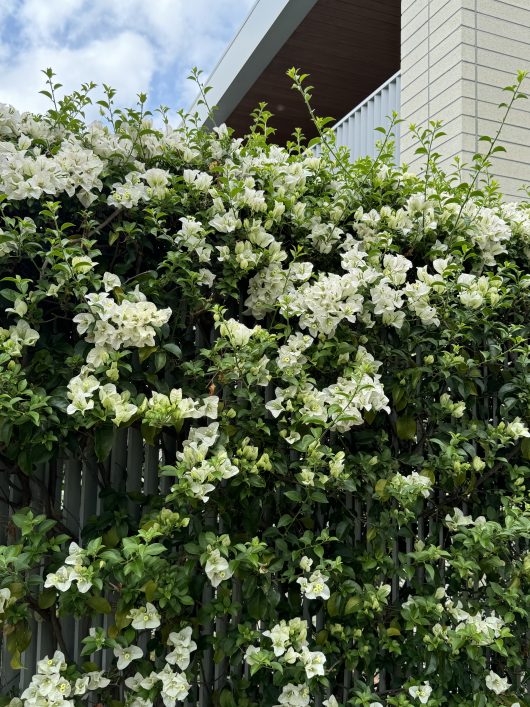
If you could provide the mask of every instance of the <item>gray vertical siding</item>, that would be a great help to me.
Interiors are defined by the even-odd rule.
[[[378,127],[389,128],[391,114],[395,112],[399,113],[400,93],[400,73],[398,72],[388,80],[331,128],[336,133],[337,146],[345,146],[349,148],[352,161],[365,156],[375,157],[377,153],[376,142],[384,137],[375,129]],[[395,152],[397,162],[399,159],[400,140],[399,129],[399,124],[394,128],[395,138]]]

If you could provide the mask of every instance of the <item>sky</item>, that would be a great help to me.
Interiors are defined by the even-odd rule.
[[[13,104],[18,110],[41,112],[49,107],[49,101],[38,93],[44,86],[45,78],[40,70],[50,67],[55,71],[64,91],[71,92],[85,82],[106,83],[118,90],[116,102],[122,106],[135,105],[137,92],[143,91],[149,94],[149,105],[152,109],[162,104],[174,109],[189,109],[197,93],[196,87],[186,78],[194,65],[203,70],[205,80],[220,58],[254,3],[254,0],[0,0],[0,102]]]

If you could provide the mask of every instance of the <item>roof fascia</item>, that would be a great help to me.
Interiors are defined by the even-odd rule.
[[[235,37],[205,83],[212,88],[208,94],[208,102],[210,106],[217,106],[215,117],[216,122],[221,123],[225,121],[274,57],[279,50],[313,7],[319,0],[257,0]],[[207,122],[207,110],[204,105],[199,105],[199,96],[190,109],[191,113],[198,113],[202,122]]]

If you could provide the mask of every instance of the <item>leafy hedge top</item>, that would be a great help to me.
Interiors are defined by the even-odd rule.
[[[25,705],[78,705],[90,693],[105,704],[140,706],[194,699],[202,656],[226,662],[222,678],[206,687],[213,705],[526,705],[530,511],[528,506],[529,412],[530,207],[503,203],[489,180],[480,191],[478,169],[469,181],[440,172],[432,145],[440,126],[417,132],[428,163],[420,176],[392,164],[391,135],[384,138],[378,158],[352,164],[326,133],[317,158],[298,132],[285,149],[269,143],[268,113],[262,106],[246,139],[234,139],[225,125],[207,133],[190,120],[178,128],[155,129],[140,100],[137,110],[116,111],[110,88],[102,105],[108,123],[84,124],[89,85],[42,116],[20,115],[8,105],[0,108],[1,273],[0,384],[0,463],[21,488],[12,544],[0,547],[0,616],[16,668],[31,637],[28,620],[35,611],[45,617],[111,615],[109,630],[94,626],[83,640],[86,663],[76,666],[66,655],[58,621],[53,622],[60,651],[42,662],[22,700]],[[100,460],[103,512],[84,527],[81,541],[52,515],[32,513],[29,483],[44,463],[67,457]],[[109,485],[107,458],[117,429],[129,427],[165,452],[161,473],[172,478],[170,494],[130,495],[142,512],[127,512],[126,493]],[[104,673],[88,658],[106,647],[114,653],[113,665]]]

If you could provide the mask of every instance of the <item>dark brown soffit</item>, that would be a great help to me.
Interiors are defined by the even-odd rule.
[[[301,127],[308,138],[314,136],[315,132],[301,97],[291,89],[291,82],[284,73],[293,65],[310,75],[309,83],[314,86],[313,103],[319,115],[330,116],[339,120],[400,68],[400,0],[319,0],[262,73],[226,121],[240,136],[248,130],[250,113],[264,100],[274,116],[270,124],[276,128],[275,141],[281,143],[288,139],[295,127]]]

